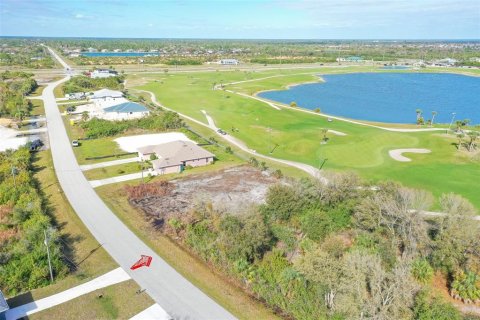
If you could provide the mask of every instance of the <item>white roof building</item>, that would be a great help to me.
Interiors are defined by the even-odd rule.
[[[90,99],[96,99],[115,98],[121,98],[123,97],[123,93],[121,91],[106,89],[100,89],[102,90],[95,91],[94,90],[93,95],[90,96]]]

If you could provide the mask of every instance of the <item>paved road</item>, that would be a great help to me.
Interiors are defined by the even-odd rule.
[[[123,269],[128,272],[133,279],[171,316],[176,319],[234,319],[236,318],[188,281],[162,259],[120,221],[95,192],[83,174],[76,160],[59,111],[53,93],[54,88],[70,78],[66,78],[50,84],[45,88],[42,95],[44,100],[52,155],[56,173],[63,190],[74,210],[96,239]],[[144,267],[133,271],[129,269],[132,264],[139,259],[141,254],[153,256],[152,264],[148,268]]]
[[[27,317],[27,316],[55,306],[66,302],[99,289],[126,281],[132,278],[121,268],[118,268],[109,272],[90,281],[72,288],[45,298],[31,302],[21,306],[10,309],[6,313],[6,320],[15,320],[21,318]]]

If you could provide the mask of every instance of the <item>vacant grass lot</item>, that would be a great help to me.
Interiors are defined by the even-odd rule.
[[[115,285],[100,289],[85,295],[79,297],[62,304],[29,316],[28,319],[44,319],[46,320],[55,319],[128,319],[144,310],[155,303],[145,292],[141,293],[136,293],[139,287],[132,279]]]
[[[476,188],[477,183],[473,177],[480,176],[480,162],[457,151],[450,137],[436,133],[396,133],[340,121],[328,122],[325,117],[288,109],[276,110],[264,103],[220,90],[212,90],[214,85],[246,80],[250,81],[233,85],[232,89],[249,93],[265,89],[279,89],[289,84],[301,82],[316,81],[316,74],[323,73],[373,71],[372,67],[348,67],[344,68],[327,68],[316,70],[291,70],[256,72],[233,71],[229,72],[209,72],[182,74],[169,74],[132,76],[132,84],[144,84],[137,88],[154,92],[159,102],[207,124],[206,118],[200,110],[206,110],[213,118],[217,125],[244,142],[251,148],[262,154],[267,154],[278,144],[272,156],[284,159],[299,161],[316,166],[324,159],[328,159],[324,168],[331,170],[353,170],[366,179],[374,181],[392,179],[411,187],[428,189],[437,197],[446,192],[455,192],[469,199],[476,207],[480,209],[480,197]],[[433,150],[431,154],[412,156],[413,161],[409,163],[402,163],[395,161],[388,156],[388,150],[399,148],[425,148]],[[321,128],[331,129],[343,132],[348,136],[339,136],[327,134],[329,140],[327,144],[321,144],[322,137]],[[232,133],[231,128],[239,129]],[[256,82],[251,79],[263,79]],[[444,71],[439,68],[433,71]]]
[[[44,105],[43,100],[35,99],[31,99],[32,106],[32,110],[30,111],[30,115],[34,116],[37,115],[45,115]]]

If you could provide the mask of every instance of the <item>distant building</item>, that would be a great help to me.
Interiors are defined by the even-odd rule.
[[[140,118],[150,115],[150,111],[144,106],[140,104],[132,102],[126,102],[120,104],[109,107],[103,109],[104,114],[98,117],[108,120],[126,120]]]
[[[97,69],[90,73],[90,77],[93,78],[104,78],[117,76],[118,74],[116,71],[107,69]]]
[[[449,67],[454,66],[454,65],[459,62],[455,59],[449,58],[443,58],[445,59],[441,59],[433,62],[435,66],[440,66]]]
[[[79,93],[74,93],[66,94],[65,97],[66,98],[69,100],[81,100],[86,98],[86,94],[83,92],[77,92]]]
[[[219,62],[219,64],[224,65],[238,65],[239,63],[240,62],[236,59],[221,59]]]
[[[150,160],[153,154],[157,159],[151,161],[154,170],[159,174],[180,173],[188,166],[194,167],[207,165],[213,163],[215,155],[209,152],[195,144],[189,141],[175,141],[152,146],[137,148],[140,159],[145,160]]]
[[[361,62],[364,60],[361,57],[357,56],[351,56],[347,57],[339,57],[335,60],[338,62]]]
[[[95,91],[90,95],[90,99],[97,99],[116,98],[121,98],[123,97],[123,93],[121,91],[106,89],[100,89],[102,90]]]
[[[5,320],[6,318],[6,311],[9,310],[9,307],[4,296],[3,295],[3,294],[0,290],[0,320]]]

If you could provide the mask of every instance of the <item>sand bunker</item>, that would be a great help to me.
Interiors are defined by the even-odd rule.
[[[412,160],[411,159],[404,156],[403,157],[403,153],[420,153],[422,154],[431,153],[431,150],[427,149],[420,149],[412,148],[410,149],[398,149],[390,150],[389,153],[390,157],[397,161],[404,162],[409,162]]]
[[[114,140],[118,143],[121,149],[127,152],[136,152],[137,148],[146,146],[151,145],[156,145],[173,141],[188,141],[195,142],[187,138],[185,134],[178,132],[171,132],[167,133],[151,134],[131,136],[118,138]]]
[[[345,136],[348,134],[339,131],[328,129],[328,132],[335,134],[333,135],[341,136]]]
[[[21,146],[26,144],[29,138],[25,137],[15,137],[18,133],[18,131],[8,128],[1,126],[0,127],[0,152],[4,151],[8,149],[17,149]]]

